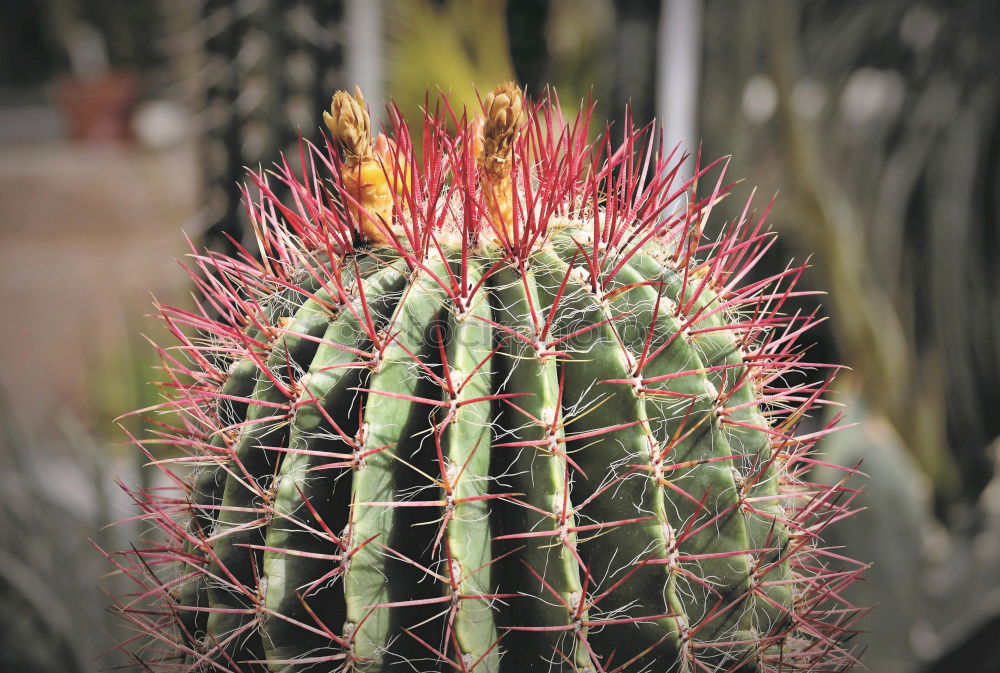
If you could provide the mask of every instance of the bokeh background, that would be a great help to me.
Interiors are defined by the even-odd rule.
[[[114,480],[155,485],[157,477],[125,437],[146,431],[141,420],[115,418],[158,400],[150,338],[161,336],[161,327],[144,316],[154,300],[184,305],[192,288],[175,260],[187,252],[184,233],[196,244],[222,249],[245,237],[238,188],[246,167],[265,166],[303,137],[319,138],[320,115],[334,89],[361,83],[377,117],[389,95],[414,120],[430,89],[468,106],[500,80],[514,79],[536,95],[552,83],[567,108],[593,93],[597,128],[622,123],[627,100],[640,123],[657,117],[669,145],[678,141],[710,158],[731,154],[730,175],[747,180],[713,215],[730,219],[756,184],[759,206],[778,194],[771,221],[782,242],[760,273],[812,255],[807,288],[827,290],[820,311],[832,318],[814,333],[813,357],[850,366],[835,385],[850,426],[820,445],[827,460],[866,471],[861,514],[832,528],[829,542],[874,565],[850,599],[875,607],[856,642],[869,671],[895,673],[1000,672],[1000,441],[1000,3],[983,1],[607,0],[0,0],[0,628],[0,671],[86,673],[124,664],[119,653],[96,659],[121,632],[104,608],[118,581],[92,544],[121,549],[142,524],[104,525],[133,514]]]

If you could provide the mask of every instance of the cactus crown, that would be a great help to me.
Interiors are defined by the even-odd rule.
[[[391,133],[372,139],[364,98],[338,92],[325,119],[334,139],[321,147],[306,143],[296,168],[284,159],[269,173],[252,174],[246,198],[261,256],[193,253],[192,277],[204,298],[194,311],[162,306],[159,314],[180,345],[160,350],[172,393],[158,410],[175,412],[156,437],[182,453],[158,463],[175,490],[129,491],[161,536],[110,557],[141,589],[115,606],[148,644],[123,643],[146,668],[234,671],[622,671],[841,671],[855,661],[843,643],[862,613],[841,596],[863,567],[821,546],[824,525],[851,514],[849,490],[808,482],[811,448],[834,424],[798,429],[823,403],[826,384],[799,376],[812,367],[795,341],[817,318],[781,313],[805,267],[754,280],[750,271],[775,240],[749,205],[713,239],[702,234],[713,206],[730,191],[721,160],[678,179],[681,155],[663,152],[652,129],[626,126],[616,148],[609,132],[589,143],[589,109],[566,122],[555,96],[535,105],[508,83],[484,97],[482,115],[471,122],[445,105],[423,119],[423,156],[416,156],[407,126],[391,108]],[[711,170],[720,172],[706,196],[697,191]],[[193,468],[187,477],[173,472],[179,462]]]

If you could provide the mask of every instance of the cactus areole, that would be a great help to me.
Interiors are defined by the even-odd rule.
[[[795,341],[816,319],[783,313],[803,266],[761,280],[750,272],[774,240],[749,204],[738,219],[705,233],[709,211],[729,191],[722,162],[696,167],[692,178],[680,179],[681,154],[662,149],[653,127],[616,129],[590,141],[588,108],[566,118],[553,95],[535,104],[509,83],[484,96],[479,115],[457,114],[445,103],[422,121],[422,151],[415,153],[410,130],[391,107],[387,134],[374,137],[362,93],[337,93],[325,118],[330,134],[320,146],[304,142],[300,159],[252,176],[245,195],[260,255],[193,254],[190,272],[202,294],[194,310],[157,307],[178,344],[160,349],[171,392],[160,407],[155,441],[175,448],[155,455],[172,488],[129,491],[142,511],[148,537],[109,557],[139,588],[114,604],[136,633],[120,645],[146,670],[277,672],[347,671],[609,672],[842,671],[855,662],[845,644],[862,612],[841,596],[863,567],[822,546],[823,526],[850,513],[849,491],[807,481],[811,446],[833,426],[816,423],[828,376],[802,377],[816,368]]]

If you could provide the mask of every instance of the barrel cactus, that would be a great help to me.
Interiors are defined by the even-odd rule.
[[[728,191],[721,160],[679,179],[680,154],[662,153],[653,128],[626,128],[589,140],[589,109],[566,118],[553,94],[534,104],[507,83],[484,97],[479,114],[461,116],[444,103],[422,121],[422,153],[415,152],[408,127],[390,107],[391,130],[374,138],[362,93],[337,92],[325,120],[330,132],[322,144],[303,143],[301,160],[252,175],[245,195],[260,254],[235,257],[192,252],[190,272],[202,296],[194,309],[157,307],[178,344],[160,349],[170,388],[153,440],[176,450],[154,454],[170,488],[129,490],[155,535],[109,557],[139,588],[114,605],[137,634],[121,644],[146,670],[291,671],[841,671],[855,662],[846,643],[862,611],[841,596],[863,567],[822,546],[822,528],[850,513],[850,491],[808,482],[812,445],[833,427],[816,421],[827,383],[800,375],[822,366],[805,361],[797,338],[817,322],[814,315],[785,315],[803,266],[761,280],[750,272],[775,240],[749,205],[738,219],[707,234],[708,213]]]

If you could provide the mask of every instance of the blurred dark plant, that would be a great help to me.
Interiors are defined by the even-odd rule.
[[[45,438],[24,431],[12,416],[5,397],[0,397],[0,520],[0,598],[0,670],[30,673],[94,673],[104,666],[122,663],[116,654],[98,664],[97,657],[106,649],[109,631],[119,629],[105,610],[106,599],[101,589],[115,590],[119,585],[114,577],[101,584],[95,580],[107,567],[93,548],[92,541],[102,546],[121,543],[136,532],[131,527],[103,528],[124,510],[122,497],[108,475],[114,471],[133,474],[127,465],[111,465],[103,446],[89,434],[82,423],[67,410],[52,410],[52,426],[56,432]]]
[[[994,35],[1000,11],[995,3],[906,2],[899,0],[852,5],[830,2],[754,1],[737,4],[709,2],[707,34],[731,36],[707,43],[702,123],[709,154],[722,147],[733,153],[738,172],[759,175],[762,188],[784,188],[776,219],[802,251],[815,251],[815,284],[830,291],[831,343],[857,371],[861,389],[874,414],[885,414],[933,485],[938,514],[962,517],[952,506],[973,504],[991,477],[992,463],[985,448],[1000,432],[1000,417],[991,412],[1000,402],[1000,342],[995,337],[1000,321],[1000,284],[996,268],[1000,241],[995,193],[1000,165],[1000,84],[988,73],[1000,54]],[[760,170],[745,169],[752,160]]]
[[[631,70],[623,64],[627,52],[621,45],[627,41],[635,42],[634,32],[624,36],[620,30],[619,9],[628,10],[632,3],[615,4],[607,0],[508,0],[506,13],[512,59],[517,81],[525,85],[530,95],[539,96],[548,85],[555,85],[564,106],[573,107],[583,100],[590,100],[594,106],[594,118],[602,122],[594,125],[594,134],[603,130],[603,123],[610,115],[622,121],[626,101],[642,100],[652,105],[651,68],[635,67]],[[651,64],[653,56],[651,52],[640,56]],[[630,73],[642,80],[638,86]]]
[[[160,411],[121,417],[126,412],[161,404],[167,378],[160,368],[162,354],[140,333],[162,329],[160,323],[128,320],[113,347],[86,353],[86,408],[83,418],[65,406],[51,409],[49,427],[32,430],[22,426],[10,408],[7,395],[0,394],[0,521],[0,606],[0,670],[33,673],[93,673],[131,664],[123,651],[108,651],[113,642],[126,642],[132,635],[123,623],[107,614],[108,595],[121,596],[128,582],[94,549],[118,549],[157,541],[140,519],[107,525],[133,513],[133,503],[117,482],[136,484],[141,491],[159,487],[159,471],[147,463],[175,455],[157,451],[156,431],[176,421],[169,412]],[[143,437],[154,455],[145,456],[129,443],[131,437]]]
[[[199,68],[195,86],[200,103],[200,163],[204,184],[204,243],[211,249],[234,252],[230,238],[242,242],[245,232],[240,186],[244,182],[246,167],[269,166],[283,151],[298,156],[295,147],[301,133],[311,138],[333,90],[345,86],[343,70],[344,60],[344,3],[337,0],[196,0],[191,24],[173,38],[173,43],[195,49]]]
[[[863,492],[857,501],[864,510],[824,536],[827,543],[836,547],[850,547],[858,556],[873,563],[865,582],[854,585],[840,596],[847,603],[878,605],[864,621],[864,633],[857,636],[858,646],[867,651],[863,661],[869,670],[884,673],[945,672],[996,673],[995,638],[1000,618],[1000,475],[996,475],[976,502],[981,510],[976,530],[944,525],[934,515],[930,480],[923,474],[895,428],[881,414],[873,413],[847,375],[844,382],[846,410],[845,427],[825,441],[823,460],[835,465],[860,465],[866,477],[853,476],[846,486]],[[817,482],[830,483],[840,479],[840,470],[821,466],[812,475]],[[1000,441],[987,451],[995,461]]]
[[[990,72],[1000,55],[994,35],[1000,19],[997,3],[890,0],[848,4],[829,1],[755,0],[737,4],[709,0],[706,5],[706,36],[700,124],[707,153],[732,152],[734,171],[752,176],[765,193],[781,192],[771,219],[796,251],[815,254],[807,285],[830,292],[825,310],[834,317],[811,353],[815,361],[846,361],[854,371],[838,382],[857,427],[837,434],[824,447],[827,461],[861,467],[870,477],[858,502],[868,510],[836,533],[829,543],[861,545],[874,565],[870,582],[854,587],[843,600],[881,605],[866,622],[867,666],[884,673],[958,670],[992,673],[989,630],[997,624],[1000,545],[1000,481],[995,474],[1000,395],[1000,273],[1000,216],[996,194],[1000,169],[1000,85]]]

